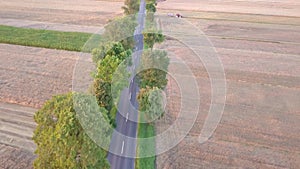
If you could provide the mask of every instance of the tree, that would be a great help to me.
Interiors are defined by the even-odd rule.
[[[36,131],[35,129],[33,139],[37,146],[37,150],[34,152],[38,155],[34,163],[34,168],[39,169],[62,169],[67,168],[80,169],[84,168],[86,169],[101,168],[106,169],[110,168],[109,164],[106,158],[107,152],[102,149],[92,140],[90,138],[83,129],[81,125],[76,117],[76,113],[74,109],[73,94],[69,93],[70,94],[56,96],[46,102],[44,106],[35,114],[34,119],[37,124]],[[98,116],[97,112],[90,111],[89,113]],[[108,139],[109,136],[102,136],[102,139]],[[92,123],[98,121],[89,121]],[[103,113],[104,117],[107,113]]]
[[[111,110],[113,106],[113,102],[112,96],[110,92],[111,92],[111,84],[110,82],[106,82],[99,78],[96,78],[94,82],[94,93],[97,99],[98,103],[99,106],[105,108],[107,110]]]
[[[93,62],[97,64],[99,61],[105,59],[106,56],[117,56],[122,60],[126,59],[127,58],[131,55],[132,51],[129,49],[125,49],[122,43],[118,42],[112,42],[102,45],[98,48],[93,49],[92,54]]]
[[[156,11],[156,7],[155,3],[151,2],[146,4],[146,9],[148,13],[155,13]]]
[[[97,99],[99,104],[101,107],[105,107],[109,112],[113,106],[114,106],[113,101],[112,85],[114,76],[116,76],[120,78],[118,81],[114,81],[114,87],[118,87],[119,88],[114,88],[114,92],[119,91],[126,87],[127,83],[126,82],[130,75],[128,71],[123,69],[125,71],[121,71],[117,70],[119,66],[125,67],[122,64],[122,60],[116,56],[107,56],[107,57],[99,62],[97,69],[97,73],[94,82],[95,95]],[[117,92],[113,94],[117,95],[119,93]],[[113,120],[115,119],[110,119]]]
[[[157,5],[156,0],[146,0],[146,2],[147,4],[152,3],[156,5]]]
[[[94,82],[93,86],[94,90],[93,90],[98,102],[99,106],[103,107],[107,110],[111,125],[115,125],[115,111],[112,111],[115,105],[113,102],[113,98],[118,99],[114,96],[118,96],[119,92],[128,85],[127,80],[130,75],[126,68],[129,63],[130,65],[131,59],[131,50],[127,49],[127,51],[119,41],[114,43],[110,43],[98,49],[93,52],[93,60],[97,62],[97,70],[94,76]]]
[[[103,36],[105,42],[121,42],[124,48],[127,49],[133,49],[135,43],[134,40],[133,36],[136,25],[137,27],[137,23],[135,17],[136,16],[129,16],[127,17],[117,18],[106,26],[105,29]]]
[[[156,11],[156,0],[146,0],[146,7],[147,11],[146,22],[146,27],[144,32],[143,33],[144,37],[144,41],[147,45],[149,48],[153,49],[154,44],[157,43],[162,43],[165,39],[164,34],[163,36],[162,31],[157,29],[157,22],[155,22],[154,17],[154,15]]]
[[[167,83],[166,75],[167,73],[169,63],[169,59],[167,56],[167,52],[158,50],[153,50],[155,51],[145,51],[142,56],[141,65],[139,69],[142,71],[138,73],[139,85],[142,88],[151,87],[149,88],[157,87],[160,89],[164,89]]]
[[[124,10],[124,14],[126,15],[130,15],[135,14],[139,11],[139,0],[125,0],[124,4],[126,5],[121,8]]]
[[[155,43],[162,43],[164,40],[165,39],[163,33],[162,35],[161,31],[150,30],[148,31],[143,33],[144,37],[144,41],[151,50],[153,49]]]
[[[138,97],[140,113],[141,119],[146,120],[143,122],[146,122],[150,124],[155,120],[163,116],[164,112],[164,106],[162,94],[161,90],[156,87],[151,88],[149,87],[145,88],[142,88],[139,93]]]
[[[98,68],[98,73],[95,78],[94,81],[94,95],[96,96],[99,106],[103,107],[109,112],[108,116],[112,125],[116,124],[115,123],[115,111],[111,111],[115,106],[117,103],[112,102],[118,100],[120,92],[126,87],[128,86],[128,79],[130,75],[126,69],[125,65],[121,63],[119,63],[112,59],[104,59],[102,63],[101,61]],[[116,67],[119,66],[118,68]]]

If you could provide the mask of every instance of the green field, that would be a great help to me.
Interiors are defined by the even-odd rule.
[[[18,45],[38,47],[54,49],[66,50],[71,51],[82,51],[84,44],[89,40],[92,35],[88,33],[70,32],[64,32],[48,30],[42,30],[23,28],[19,28],[7,26],[0,25],[0,43],[14,44]],[[85,49],[86,53],[90,51],[92,47],[89,47],[89,49]],[[100,34],[97,39],[99,40]],[[95,38],[95,36],[92,37]]]

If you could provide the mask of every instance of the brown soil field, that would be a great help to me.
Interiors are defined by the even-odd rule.
[[[63,51],[39,48],[27,47],[12,45],[0,44],[1,48],[0,66],[1,76],[0,101],[4,102],[20,104],[37,108],[41,107],[43,103],[54,95],[61,94],[71,91],[72,87],[72,76],[75,63],[78,58],[82,54],[75,52]],[[90,59],[90,55],[86,54],[86,57]]]
[[[287,16],[296,17],[300,17],[300,10],[299,12],[300,5],[300,1],[290,0],[283,1],[273,0],[242,0],[238,1],[234,0],[221,0],[223,1],[215,0],[184,0],[186,1],[178,0],[167,0],[159,3],[159,10],[187,11],[191,11],[195,12],[199,11],[214,12],[218,12],[247,14],[266,15]]]
[[[38,0],[13,0],[11,1],[4,1],[0,3],[0,18],[11,19],[16,19],[33,21],[37,21],[53,23],[58,23],[78,25],[93,26],[102,26],[107,23],[108,20],[118,15],[122,14],[123,1],[107,1],[85,0],[76,1],[68,0],[40,1]]]
[[[36,147],[32,140],[33,131],[36,125],[33,119],[33,114],[37,110],[32,108],[21,106],[16,104],[0,103],[0,169],[29,169],[33,168],[32,163],[36,156],[33,153]]]
[[[25,150],[19,148],[8,146],[9,145],[0,144],[0,168],[3,169],[32,169],[33,167],[33,165],[32,164],[35,158],[35,154],[34,156],[31,152],[28,152]]]
[[[35,149],[35,145],[31,138],[36,125],[33,119],[34,112],[43,105],[46,100],[50,99],[53,95],[66,93],[72,91],[72,78],[75,64],[77,59],[82,58],[91,62],[91,56],[88,54],[82,54],[74,52],[27,47],[12,45],[0,44],[1,48],[0,61],[0,116],[0,151],[3,152],[0,156],[0,168],[7,169],[14,169],[18,168],[23,169],[32,168],[31,163],[35,157],[33,153]]]
[[[211,85],[208,73],[202,62],[187,48],[181,43],[171,38],[157,47],[161,49],[166,49],[170,54],[171,61],[183,60],[191,69],[193,75],[199,86],[200,100],[199,114],[193,127],[185,138],[179,144],[169,151],[158,156],[157,161],[157,167],[166,169],[173,168],[184,169],[207,168],[289,168],[297,169],[300,165],[300,131],[298,127],[300,120],[300,107],[299,103],[300,97],[300,55],[299,42],[300,31],[299,27],[274,22],[271,24],[250,22],[232,18],[224,20],[186,18],[211,42],[223,64],[225,70],[227,90],[225,107],[222,118],[215,132],[207,142],[199,145],[198,138],[208,113],[211,100]],[[170,78],[167,89],[167,95],[168,101],[166,115],[156,125],[158,133],[162,133],[174,123],[180,112],[181,98],[179,85]],[[162,29],[169,30],[175,28],[181,32],[185,32],[185,27],[162,22]],[[189,36],[190,31],[186,36],[192,44],[198,45],[199,49],[208,47]],[[178,76],[186,77],[185,72],[176,72],[176,67],[171,64],[169,70]],[[172,11],[174,7],[172,3],[178,2],[175,0],[162,2],[169,5],[167,10]],[[262,16],[271,21],[275,21],[277,16]],[[190,124],[194,121],[186,119],[185,124]],[[239,13],[242,11],[226,11]],[[182,129],[178,129],[178,133],[182,133]],[[223,0],[220,4],[227,2]],[[196,3],[201,1],[192,1]]]

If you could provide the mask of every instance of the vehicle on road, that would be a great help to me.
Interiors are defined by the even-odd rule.
[[[172,17],[183,18],[183,16],[182,15],[178,13],[177,14],[171,13],[166,14],[170,17]]]

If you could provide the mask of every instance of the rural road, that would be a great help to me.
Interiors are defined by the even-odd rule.
[[[118,112],[116,117],[116,121],[117,125],[116,130],[113,134],[112,139],[110,146],[110,151],[108,157],[108,159],[111,165],[111,169],[134,169],[135,163],[135,158],[129,158],[131,157],[135,157],[136,153],[136,143],[135,139],[129,139],[132,138],[136,138],[137,134],[138,104],[136,98],[139,88],[134,76],[132,76],[129,88],[123,90],[120,97],[120,101],[118,107]],[[137,68],[143,51],[143,39],[142,32],[144,28],[145,7],[146,5],[144,0],[141,0],[140,7],[138,15],[138,25],[135,30],[134,37],[136,44],[135,50],[133,56],[133,65],[128,69],[132,70],[132,74],[134,75],[135,68]]]

